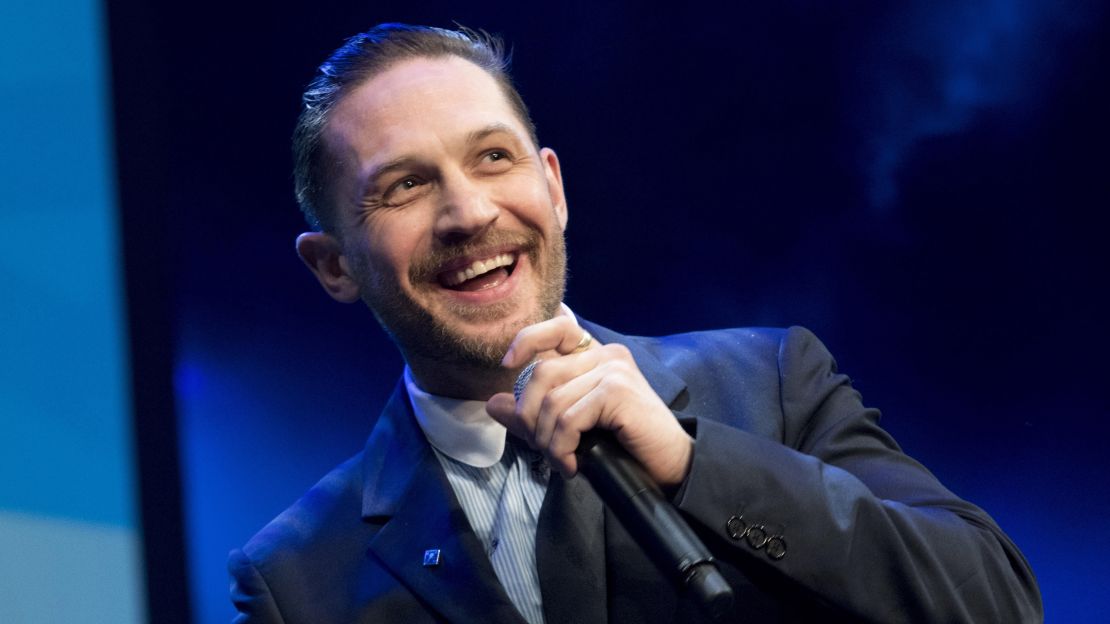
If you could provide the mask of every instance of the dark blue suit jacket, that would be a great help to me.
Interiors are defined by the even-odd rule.
[[[583,322],[599,341],[625,343],[656,393],[696,435],[693,469],[674,501],[713,552],[737,594],[735,621],[1022,622],[1042,619],[1039,591],[1025,559],[985,512],[950,493],[925,468],[904,454],[878,423],[878,412],[865,408],[822,344],[806,330],[740,329],[651,338],[626,337]],[[302,623],[395,622],[523,623],[503,589],[414,418],[404,384],[399,384],[361,453],[340,466],[229,558],[238,622]],[[566,481],[553,474],[540,516],[536,548],[547,624],[569,622],[696,622],[701,616],[648,561],[582,478]],[[422,557],[426,549],[440,549],[440,565],[426,567]]]

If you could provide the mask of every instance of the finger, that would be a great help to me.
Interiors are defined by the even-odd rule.
[[[526,327],[517,334],[502,360],[502,365],[510,368],[520,366],[546,351],[554,351],[563,355],[573,353],[583,339],[585,332],[571,317],[559,316],[549,320]]]
[[[508,393],[496,393],[486,403],[486,411],[493,419],[504,426],[512,434],[524,440],[530,440],[532,436],[532,427],[527,419],[516,411],[517,403],[512,394]]]
[[[597,427],[605,428],[606,422],[607,397],[600,388],[601,374],[595,379],[591,379],[587,390],[577,395],[574,401],[564,409],[554,423],[554,429],[548,451],[552,457],[563,457],[574,454],[580,444],[582,434]]]
[[[558,361],[565,359],[536,361],[531,376],[526,386],[520,391],[519,399],[509,393],[496,393],[487,400],[485,408],[490,417],[504,426],[515,436],[524,440],[537,449],[542,447],[535,442],[536,417],[539,407],[550,388],[596,365],[595,356],[590,358],[575,358],[576,362]],[[542,363],[542,372],[538,372]]]
[[[570,479],[576,476],[578,469],[578,459],[576,454],[572,453],[560,458],[548,458],[548,463],[556,470],[557,470],[564,479]]]
[[[601,368],[595,366],[585,373],[574,377],[565,383],[553,388],[542,398],[537,416],[534,437],[537,449],[548,451],[553,447],[553,438],[558,430],[566,431],[568,423],[563,422],[567,417],[567,409],[596,387],[602,380]],[[580,432],[592,429],[596,421],[590,420],[579,420],[576,429]]]
[[[549,458],[549,463],[560,471],[564,478],[571,478],[578,473],[578,460],[577,451],[584,433],[597,428],[611,429],[615,434],[619,434],[619,427],[614,428],[610,412],[612,406],[602,383],[605,373],[599,368],[592,372],[586,392],[578,394],[577,400],[567,407],[554,422],[555,428],[545,453]],[[575,388],[574,392],[579,393],[582,388]]]
[[[529,426],[529,435],[522,437],[538,450],[542,450],[543,444],[536,438],[536,427],[542,404],[552,390],[594,369],[602,361],[602,352],[598,350],[591,350],[578,354],[537,361],[532,371],[531,377],[521,393],[515,407],[517,416],[525,418]],[[545,433],[551,429],[545,429]]]
[[[604,374],[595,375],[581,381],[574,381],[591,372],[611,371],[617,373],[625,372],[630,366],[638,375],[640,374],[627,348],[618,344],[608,344],[594,347],[583,352],[551,359],[536,361],[531,373],[530,379],[521,396],[524,401],[523,409],[530,413],[534,410],[542,411],[542,401],[557,399],[558,403],[552,403],[560,407],[565,407],[594,387],[604,379]]]
[[[590,372],[597,382],[575,402],[564,409],[557,420],[549,445],[545,452],[561,470],[570,470],[569,456],[575,456],[584,432],[593,429],[606,429],[612,431],[618,443],[637,459],[656,483],[667,487],[679,485],[689,473],[693,454],[693,439],[684,431],[664,404],[657,402],[662,413],[640,405],[627,410],[629,396],[618,389],[631,388],[627,369],[619,362],[609,361]]]

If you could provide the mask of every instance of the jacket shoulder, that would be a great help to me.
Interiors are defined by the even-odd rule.
[[[788,378],[799,362],[819,361],[825,349],[811,332],[803,328],[740,327],[728,329],[692,332],[654,338],[632,338],[665,367],[682,378],[686,385],[685,400],[676,405],[686,413],[721,421],[741,429],[782,442],[796,434],[802,423],[791,422],[784,410],[784,400],[789,398]]]
[[[361,514],[362,486],[362,451],[327,474],[298,500],[275,518],[249,540],[242,550],[261,570],[277,567],[306,553],[316,553],[330,544],[336,545],[337,537],[355,531],[363,526]]]
[[[362,452],[330,472],[295,503],[279,515],[248,541],[242,549],[230,552],[228,566],[233,579],[232,598],[239,610],[256,616],[279,612],[284,620],[262,618],[258,621],[352,621],[350,609],[358,589],[354,585],[367,567],[367,548],[377,528],[362,519]]]
[[[778,378],[778,358],[783,344],[791,330],[779,328],[755,327],[733,328],[690,332],[658,337],[637,337],[631,338],[670,369],[683,376],[692,372],[698,375],[711,374],[715,371],[728,372],[734,378],[738,368],[750,376],[754,374],[768,374]]]

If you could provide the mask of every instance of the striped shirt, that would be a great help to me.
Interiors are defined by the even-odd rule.
[[[417,420],[429,441],[470,524],[489,557],[495,572],[511,601],[529,624],[544,624],[542,601],[535,556],[536,528],[549,477],[549,471],[541,456],[523,443],[506,435],[505,428],[486,415],[484,402],[453,399],[428,394],[418,387],[406,366],[405,379]]]

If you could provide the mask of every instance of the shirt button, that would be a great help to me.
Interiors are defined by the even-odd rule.
[[[530,465],[532,477],[536,480],[541,481],[546,481],[548,478],[550,473],[550,469],[546,461],[541,458],[532,461],[531,465]]]

